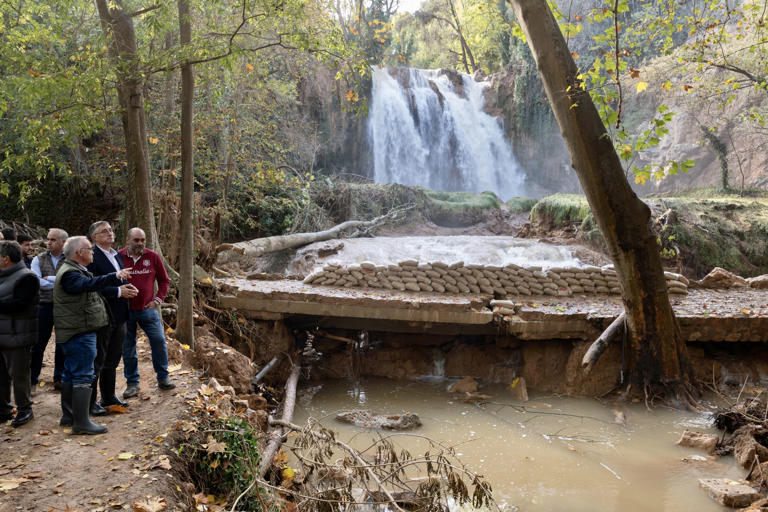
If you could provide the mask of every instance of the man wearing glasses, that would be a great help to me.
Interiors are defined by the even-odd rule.
[[[123,342],[125,338],[129,304],[128,300],[136,296],[139,291],[131,284],[126,283],[118,287],[113,286],[102,289],[100,293],[105,298],[111,323],[97,331],[97,354],[94,364],[96,378],[92,387],[90,415],[103,415],[108,413],[107,407],[114,405],[128,406],[115,395],[116,370],[121,358]],[[86,267],[95,276],[105,275],[122,270],[125,267],[122,256],[112,247],[115,241],[114,231],[108,221],[96,221],[89,228],[89,238],[94,244],[93,261]],[[101,401],[96,403],[97,381],[101,392]]]
[[[66,231],[56,228],[51,228],[48,233],[46,242],[48,250],[38,255],[32,260],[31,269],[37,276],[40,284],[40,301],[38,307],[38,332],[37,343],[31,348],[31,383],[37,386],[41,370],[45,351],[53,330],[54,323],[53,314],[53,290],[56,274],[64,260],[63,248],[68,235]],[[56,345],[53,377],[54,387],[60,389],[63,370],[64,356],[59,345]]]
[[[53,290],[56,343],[61,346],[65,357],[61,399],[62,413],[61,426],[72,425],[72,434],[100,434],[107,431],[107,427],[91,422],[89,416],[91,389],[94,378],[94,360],[96,356],[97,331],[110,323],[104,299],[98,292],[108,287],[119,287],[130,275],[130,269],[125,269],[95,278],[86,268],[93,260],[93,248],[90,241],[82,235],[68,238],[64,246],[65,260],[57,274]]]

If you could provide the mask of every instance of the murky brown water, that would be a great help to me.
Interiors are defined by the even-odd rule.
[[[462,461],[491,481],[497,501],[520,507],[520,511],[604,511],[641,512],[723,511],[698,486],[698,478],[742,478],[744,473],[730,457],[710,460],[702,452],[676,446],[681,433],[686,428],[704,432],[718,432],[709,428],[709,416],[659,408],[649,412],[640,404],[625,408],[626,426],[614,423],[613,407],[594,400],[533,395],[525,410],[515,406],[504,388],[484,388],[482,392],[492,395],[491,403],[481,407],[456,401],[446,390],[447,381],[415,382],[398,382],[381,379],[366,379],[356,385],[348,381],[335,381],[324,384],[311,399],[306,395],[299,401],[294,419],[301,424],[310,415],[339,432],[342,439],[360,447],[368,445],[372,438],[365,430],[334,421],[335,413],[343,409],[363,408],[382,413],[414,412],[420,416],[424,426],[414,432],[456,447]],[[426,450],[423,441],[398,436],[398,444],[416,454]]]

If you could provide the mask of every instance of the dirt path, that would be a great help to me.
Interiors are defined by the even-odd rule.
[[[141,391],[138,397],[132,399],[125,413],[96,418],[95,422],[109,426],[109,433],[97,436],[72,436],[70,428],[57,425],[61,415],[59,393],[51,385],[53,366],[53,343],[49,344],[41,379],[45,385],[36,388],[33,394],[35,419],[16,430],[7,423],[0,427],[0,511],[79,511],[134,510],[134,503],[157,503],[161,498],[166,500],[167,510],[179,510],[183,508],[176,494],[176,485],[172,480],[166,455],[170,449],[166,437],[184,414],[184,401],[194,396],[198,383],[197,372],[174,361],[170,362],[171,377],[178,386],[172,391],[159,391],[154,379],[148,342],[142,335],[138,340],[141,380]],[[118,394],[125,388],[121,365],[118,369]]]

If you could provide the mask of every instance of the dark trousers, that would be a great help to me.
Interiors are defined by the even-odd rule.
[[[13,387],[14,398],[18,412],[25,412],[30,411],[32,406],[30,376],[30,351],[28,346],[20,348],[0,350],[0,415],[7,416],[11,414],[13,407],[11,401],[11,387]]]
[[[109,325],[102,328],[97,332],[97,355],[94,364],[95,375],[98,377],[102,369],[114,371],[119,364],[122,354],[122,349],[126,334],[126,323],[122,323],[115,325]]]
[[[31,374],[31,381],[34,386],[38,383],[45,351],[54,327],[53,307],[53,303],[42,303],[38,305],[38,340],[31,350],[31,360],[30,364]],[[56,343],[53,380],[56,382],[61,382],[64,366],[64,355],[61,346]]]

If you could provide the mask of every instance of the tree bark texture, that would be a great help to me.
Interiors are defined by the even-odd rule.
[[[110,54],[114,62],[117,81],[117,90],[125,141],[128,172],[126,211],[126,228],[141,227],[147,235],[147,246],[162,254],[158,241],[152,204],[150,164],[143,99],[143,85],[138,64],[136,37],[132,18],[124,9],[120,0],[109,3],[114,7],[109,8],[107,0],[95,0],[103,30],[110,43]]]
[[[193,121],[194,79],[192,65],[186,62],[181,69],[182,90],[181,95],[181,215],[180,224],[181,240],[179,256],[180,279],[178,294],[179,299],[176,332],[177,340],[194,348],[194,324],[193,320],[194,292],[194,171]],[[189,0],[178,0],[178,9],[180,29],[180,42],[182,46],[189,46],[191,42],[191,26]]]
[[[667,392],[667,397],[688,403],[691,375],[686,348],[668,298],[664,275],[655,234],[651,231],[650,210],[633,192],[625,176],[621,163],[594,104],[577,77],[579,73],[560,30],[545,0],[510,0],[534,57],[550,103],[571,156],[572,162],[592,211],[601,230],[621,283],[624,306],[627,316],[630,346],[627,351],[630,380],[636,391],[645,390],[654,394]]]
[[[292,368],[285,385],[285,393],[282,406],[283,410],[281,421],[289,423],[292,421],[295,404],[297,386],[300,375],[301,369],[300,365],[295,364]],[[274,457],[283,441],[283,437],[286,431],[285,427],[279,427],[270,435],[270,441],[262,452],[262,458],[258,470],[259,477],[263,478],[273,462]]]

